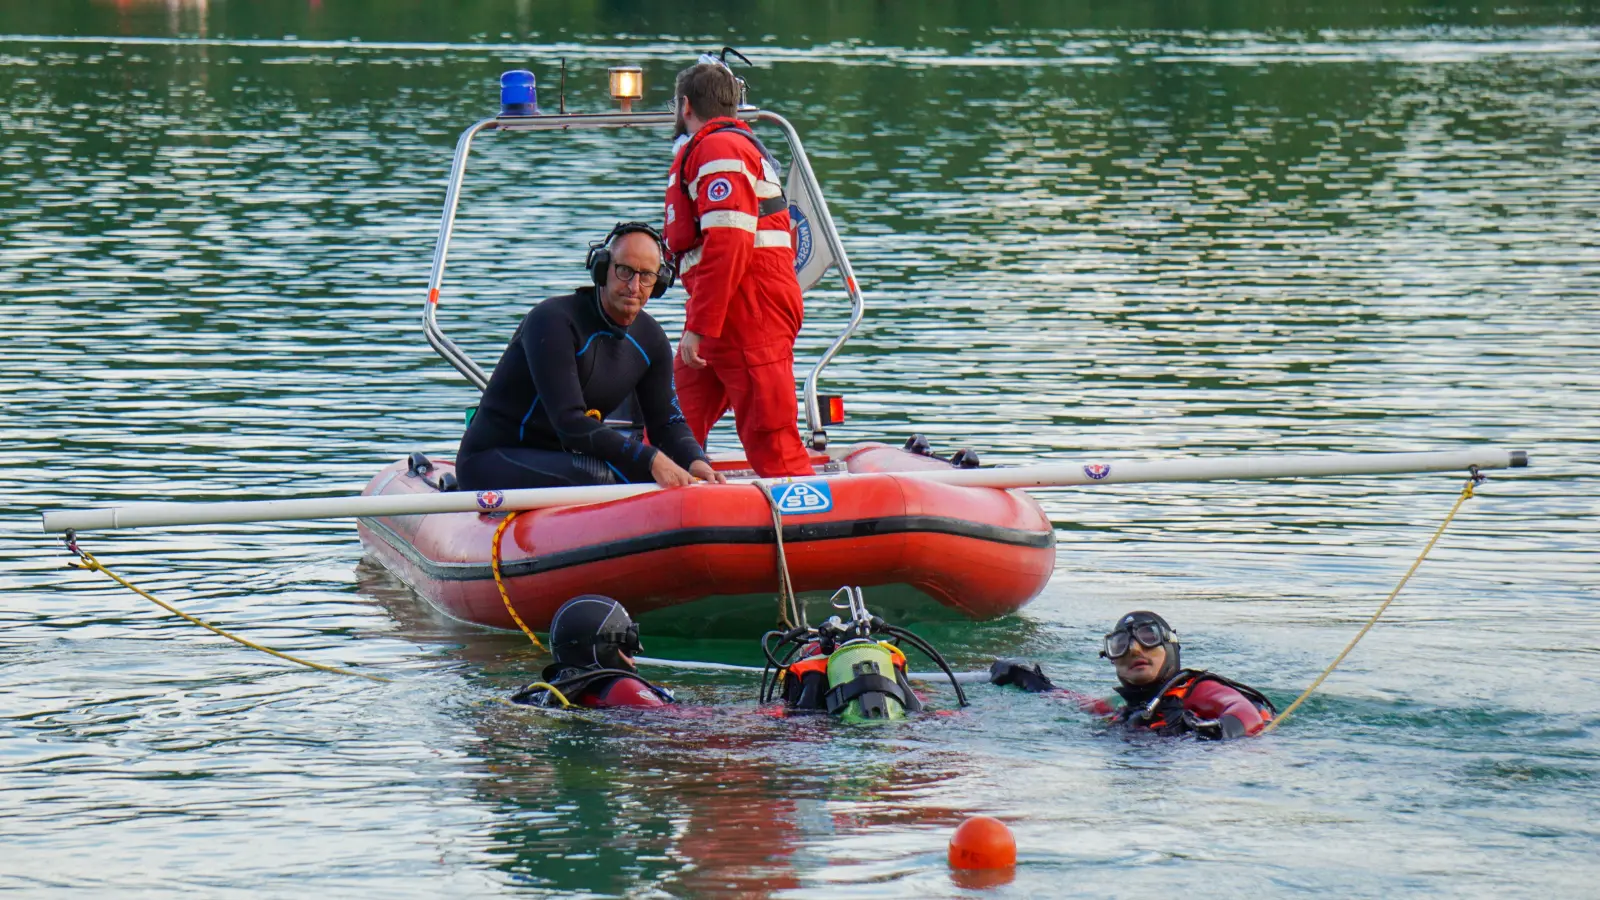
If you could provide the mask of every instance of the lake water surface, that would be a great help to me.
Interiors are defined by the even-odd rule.
[[[1596,573],[1600,310],[1600,20],[1592,6],[1253,8],[1132,3],[1088,11],[835,3],[744,13],[734,4],[435,4],[330,2],[44,3],[0,9],[0,462],[9,474],[0,544],[0,890],[405,896],[500,894],[938,896],[965,892],[943,863],[950,828],[974,812],[1008,819],[1022,851],[1009,896],[1583,896],[1600,873],[1600,574]],[[1535,467],[1492,477],[1369,638],[1288,726],[1268,739],[1230,746],[1119,741],[1063,702],[975,685],[971,709],[882,729],[783,720],[758,708],[748,676],[657,672],[693,705],[680,716],[541,716],[492,703],[544,664],[520,638],[449,623],[368,561],[347,521],[87,535],[85,547],[156,594],[271,646],[396,677],[385,686],[288,667],[179,622],[101,577],[67,569],[59,541],[38,532],[40,509],[146,499],[268,498],[358,491],[378,468],[414,449],[451,455],[474,392],[423,343],[419,314],[455,135],[495,109],[494,81],[505,68],[534,68],[548,109],[566,57],[569,108],[602,109],[607,64],[642,64],[651,107],[693,53],[727,42],[752,56],[751,96],[800,128],[869,302],[867,321],[823,381],[850,409],[835,443],[926,434],[940,450],[975,447],[987,463],[1269,452],[1445,449],[1485,443],[1529,449]],[[1287,702],[1327,664],[1398,580],[1460,491],[1458,475],[1129,487],[1040,495],[1058,528],[1059,564],[1050,588],[1016,618],[920,629],[964,670],[1003,654],[1040,658],[1061,684],[1110,692],[1097,637],[1128,608],[1157,608],[1183,633],[1186,663],[1222,671]],[[446,328],[487,367],[531,302],[581,283],[583,246],[621,218],[655,218],[670,142],[662,132],[481,139],[440,311]],[[811,360],[846,320],[844,293],[828,281],[810,296],[800,355]],[[651,655],[750,662],[753,640],[649,641]],[[682,293],[650,305],[676,334]]]

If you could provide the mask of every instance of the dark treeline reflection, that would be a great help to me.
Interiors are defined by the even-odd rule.
[[[561,37],[630,37],[670,35],[705,42],[829,43],[850,41],[956,49],[980,45],[993,30],[1293,30],[1452,26],[1513,26],[1594,23],[1597,9],[1593,0],[1485,3],[1474,0],[1357,0],[1309,2],[1171,2],[1167,0],[1093,0],[1089,2],[1034,2],[1030,0],[947,0],[943,2],[890,2],[886,0],[828,0],[822,3],[781,0],[581,0],[456,0],[179,0],[53,0],[47,3],[9,3],[0,8],[0,31],[13,34],[185,36],[330,39],[458,41],[551,39]]]

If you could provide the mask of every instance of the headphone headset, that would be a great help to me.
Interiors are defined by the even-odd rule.
[[[624,235],[635,233],[647,234],[657,243],[663,263],[657,272],[657,280],[650,294],[650,298],[660,298],[674,284],[677,273],[676,267],[669,261],[667,247],[660,233],[651,226],[642,222],[633,221],[618,223],[602,241],[591,242],[585,264],[589,270],[593,284],[598,287],[605,287],[612,264],[611,242]]]

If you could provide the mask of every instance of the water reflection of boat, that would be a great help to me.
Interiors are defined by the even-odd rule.
[[[837,267],[853,307],[848,325],[820,357],[805,381],[803,406],[817,478],[777,484],[772,490],[783,519],[782,540],[794,588],[801,593],[832,590],[844,582],[873,588],[874,606],[898,617],[945,610],[976,619],[1014,612],[1043,590],[1054,565],[1054,531],[1039,505],[1022,492],[939,484],[895,473],[953,464],[928,455],[869,443],[830,453],[826,428],[842,419],[842,402],[818,395],[820,374],[860,323],[865,304],[816,179],[793,126],[778,114],[746,105],[738,114],[743,120],[777,126],[791,154],[788,182],[797,242],[813,270],[820,258]],[[588,506],[554,508],[523,513],[505,532],[502,569],[512,602],[528,625],[543,629],[563,600],[594,590],[616,597],[660,629],[667,609],[691,617],[703,627],[707,618],[771,622],[778,583],[777,531],[767,498],[752,485],[732,483],[665,491]],[[515,627],[494,583],[489,557],[498,519],[471,512],[361,519],[359,532],[369,552],[438,608],[461,620],[496,627]],[[529,104],[479,122],[464,131],[456,149],[423,318],[428,342],[480,390],[488,384],[485,372],[443,333],[435,316],[468,157],[474,140],[480,133],[540,133],[583,128],[673,126],[672,113],[508,115],[533,109]],[[431,474],[403,461],[378,473],[364,493],[387,495],[433,492],[448,486],[451,463],[435,459]],[[724,458],[717,463],[732,476],[749,467],[742,458]]]
[[[978,762],[944,747],[935,752],[906,752],[921,731],[855,729],[824,716],[780,717],[757,704],[754,678],[726,673],[679,673],[671,681],[685,704],[668,711],[550,712],[495,703],[444,704],[445,715],[456,715],[471,776],[462,780],[476,808],[490,813],[482,820],[483,855],[524,888],[608,895],[763,896],[802,886],[802,873],[824,860],[838,867],[861,863],[855,851],[871,842],[891,858],[925,850],[928,830],[946,831],[967,813],[945,801],[949,785],[973,776]],[[434,615],[375,565],[358,566],[359,590],[389,612],[397,639],[411,641],[464,677],[469,697],[504,693],[544,663],[521,635],[489,634]],[[694,651],[720,658],[732,648],[697,639]],[[950,728],[953,720],[932,716],[919,726],[931,732]],[[672,655],[680,648],[651,634],[650,650]]]

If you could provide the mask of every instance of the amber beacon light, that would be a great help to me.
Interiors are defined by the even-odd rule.
[[[643,95],[643,86],[642,69],[637,66],[619,66],[609,68],[610,93],[613,99],[620,102],[622,112],[631,112],[632,101],[641,99]]]

